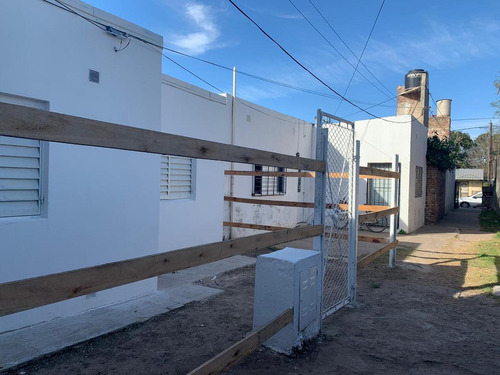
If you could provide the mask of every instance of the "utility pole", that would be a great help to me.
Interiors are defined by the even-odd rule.
[[[490,184],[493,179],[493,126],[492,121],[490,121],[489,126],[489,158],[488,177],[488,181]]]

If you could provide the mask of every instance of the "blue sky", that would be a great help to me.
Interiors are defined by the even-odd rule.
[[[417,2],[386,0],[362,59],[369,71],[360,65],[345,96],[363,108],[388,100],[384,105],[370,108],[370,112],[378,116],[395,116],[395,105],[396,85],[404,83],[404,76],[410,69],[421,68],[428,71],[430,91],[434,99],[452,99],[452,129],[459,129],[487,125],[494,112],[488,103],[499,98],[492,81],[500,76],[500,0],[483,0],[476,2],[457,0],[424,0]],[[299,67],[245,18],[226,0],[201,1],[159,0],[87,0],[86,2],[164,36],[164,46],[229,67],[236,66],[238,70],[329,95],[334,94]],[[233,0],[253,19],[302,63],[337,91],[344,94],[357,61],[315,9],[313,3],[355,54],[359,56],[365,44],[382,1],[274,0]],[[371,118],[345,102],[339,105],[339,99],[308,94],[239,75],[237,81],[237,96],[284,113],[313,122],[317,107],[350,120]],[[166,52],[170,57],[225,92],[232,92],[232,73],[188,58]],[[213,91],[215,90],[163,58],[163,72],[167,74]],[[292,2],[344,57],[340,56],[311,26],[294,7]],[[475,137],[487,129],[466,130]],[[488,118],[481,120],[457,121],[470,118]],[[435,104],[431,101],[431,113],[435,112]],[[494,119],[494,124],[500,125],[499,119]]]

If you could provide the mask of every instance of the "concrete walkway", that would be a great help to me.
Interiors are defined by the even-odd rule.
[[[0,371],[41,356],[110,332],[115,331],[131,324],[145,321],[155,316],[181,307],[188,303],[205,299],[221,293],[222,290],[199,285],[194,283],[207,277],[212,277],[225,272],[250,265],[255,264],[255,258],[244,256],[235,256],[220,261],[164,275],[158,277],[158,291],[139,298],[88,311],[72,316],[57,319],[5,333],[0,334]]]

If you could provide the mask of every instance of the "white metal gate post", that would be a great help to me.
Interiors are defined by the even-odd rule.
[[[358,201],[359,179],[359,168],[360,146],[360,141],[356,141],[355,148],[355,152],[353,156],[350,178],[350,191],[351,191],[349,204],[350,214],[349,233],[348,282],[348,294],[351,304],[356,304],[357,276],[357,248],[358,226]]]
[[[394,178],[392,180],[392,188],[391,207],[394,207],[398,205],[399,190],[398,187],[400,185],[398,179]],[[399,217],[397,213],[390,215],[390,241],[391,243],[396,240],[397,224],[397,220]],[[396,248],[392,248],[389,253],[389,267],[394,269],[396,262]],[[399,172],[399,154],[395,154],[394,162],[392,170],[395,172]]]
[[[314,219],[314,225],[324,225],[325,221],[326,195],[326,178],[328,139],[328,130],[322,128],[322,111],[318,108],[316,119],[316,159],[325,161],[325,172],[316,172],[315,177]],[[325,266],[324,262],[325,256],[325,244],[324,229],[322,234],[313,238],[313,249],[320,252],[321,256],[321,265],[318,276],[320,284],[318,300],[320,301],[320,311],[322,311],[323,291],[323,285]]]

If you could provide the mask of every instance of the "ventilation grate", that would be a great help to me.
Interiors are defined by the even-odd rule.
[[[90,68],[89,73],[89,80],[90,82],[99,83],[100,73],[98,71],[92,70]]]

